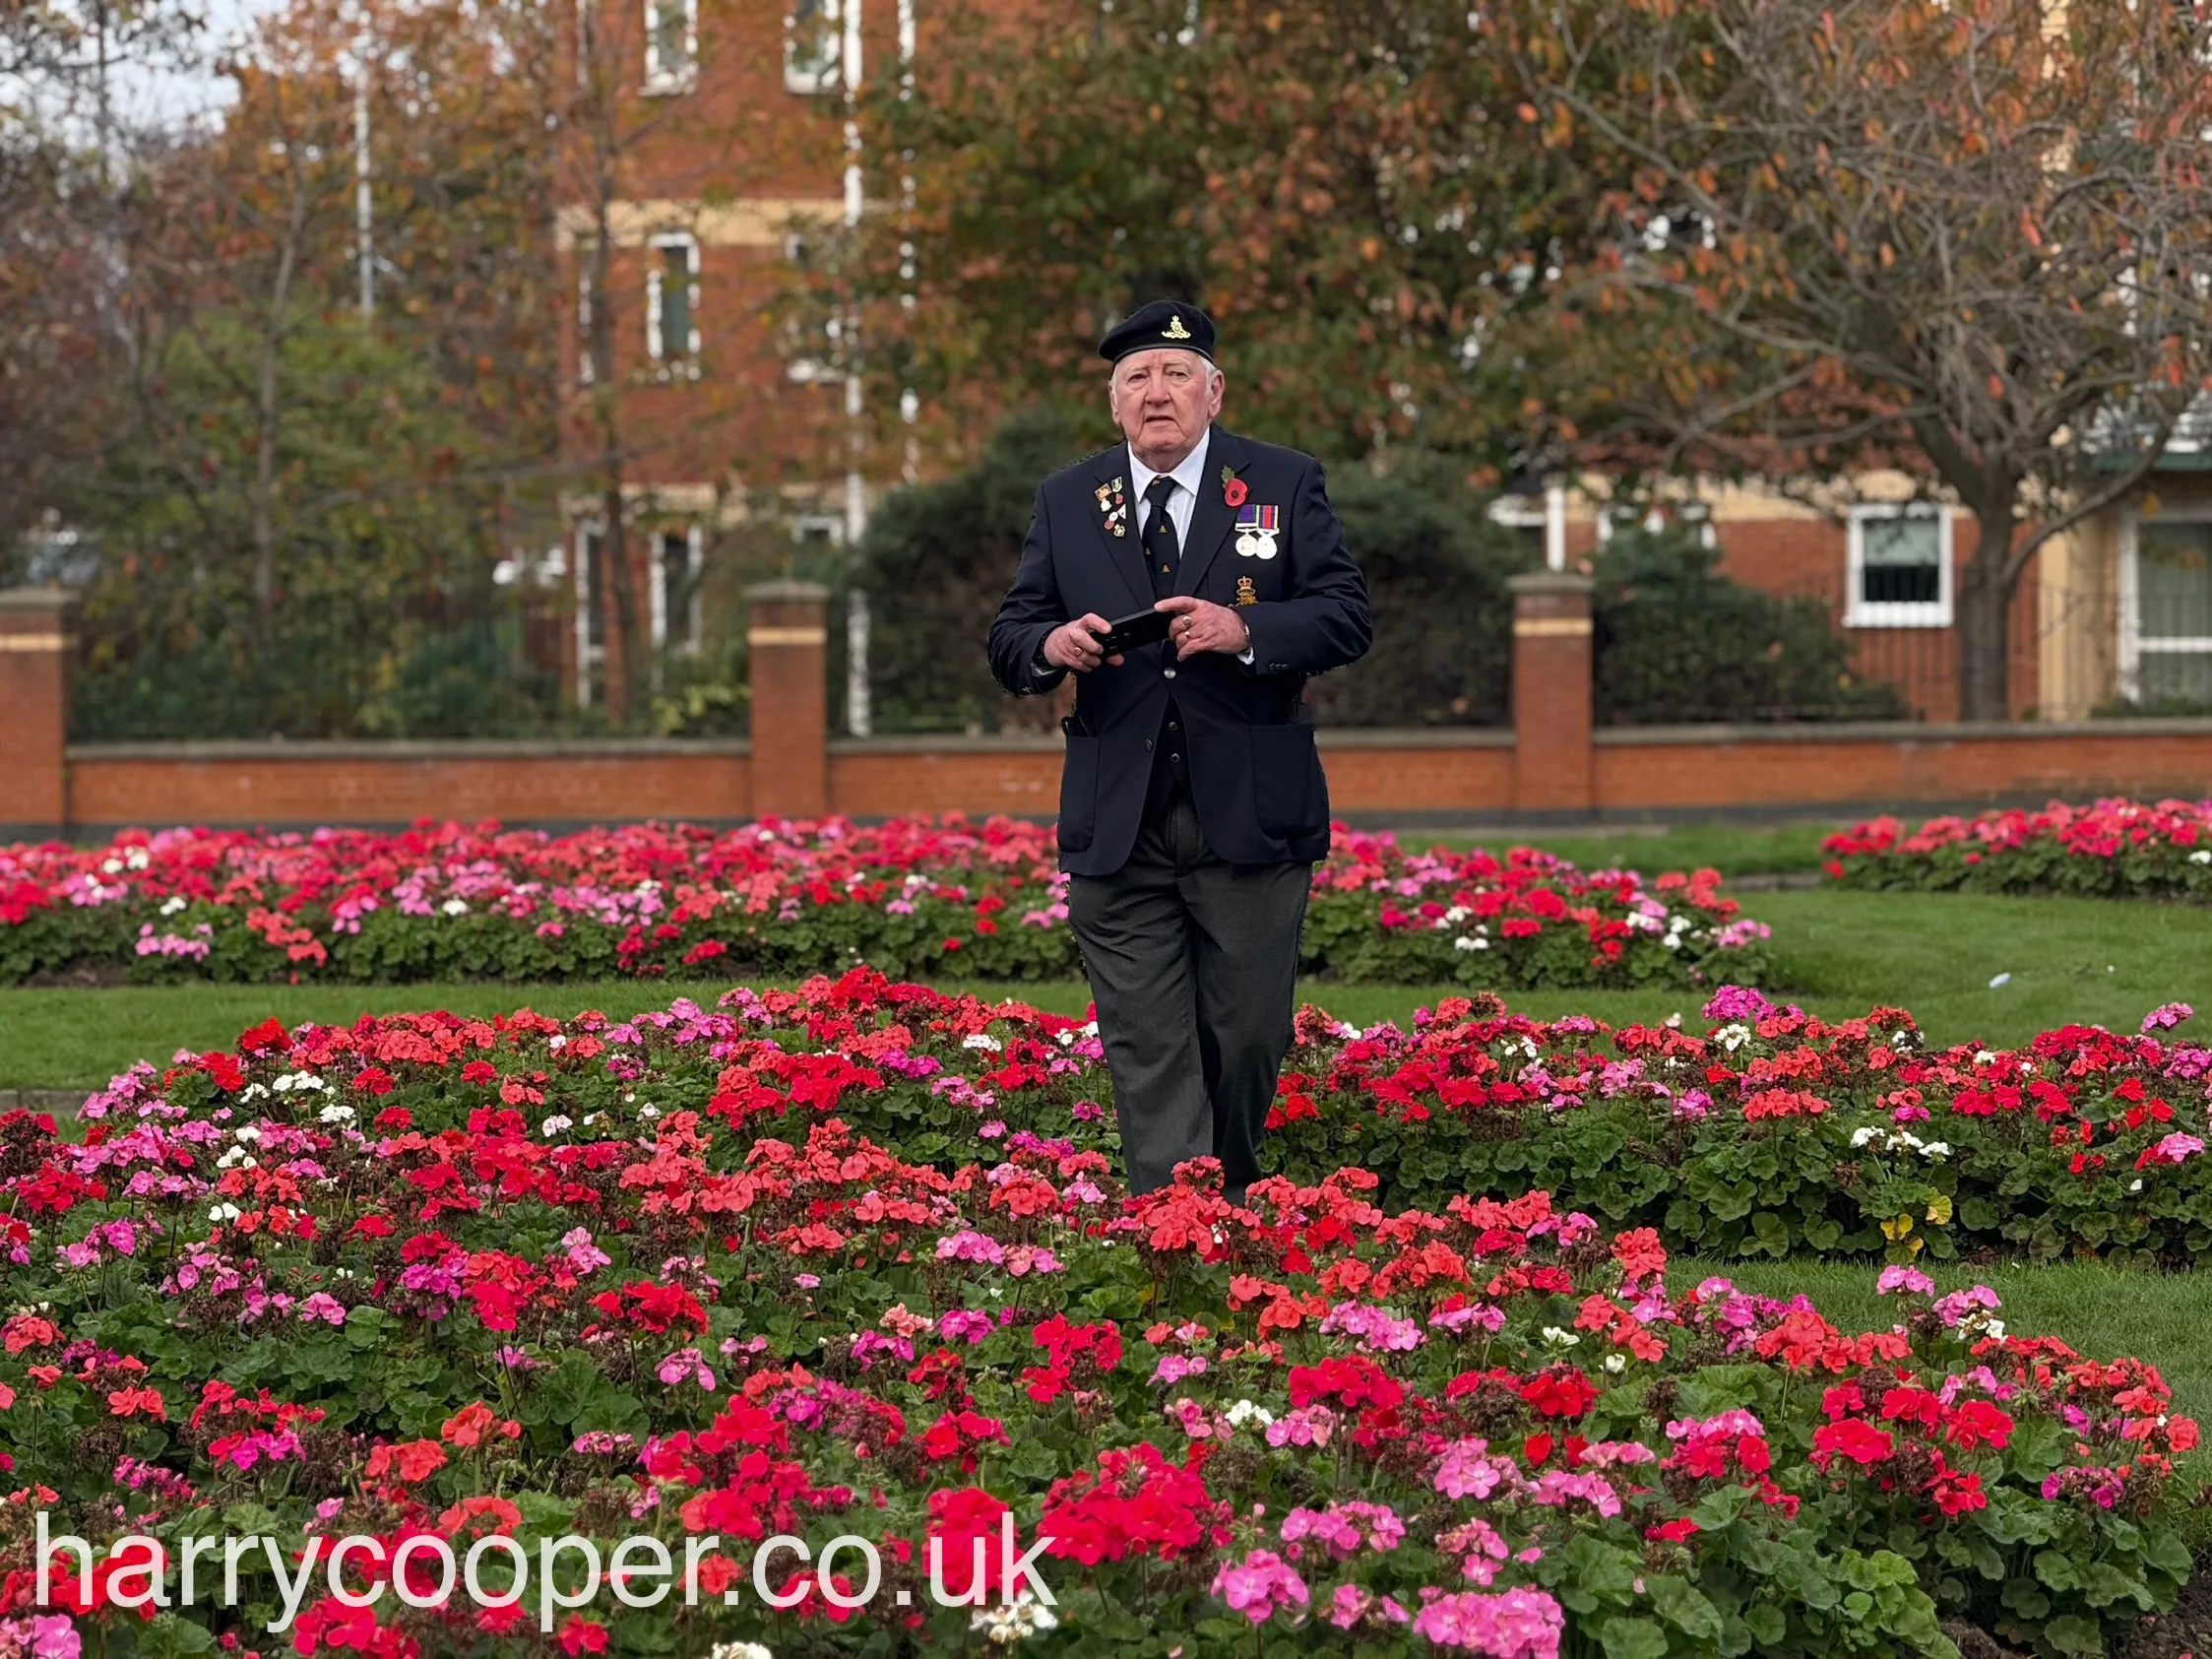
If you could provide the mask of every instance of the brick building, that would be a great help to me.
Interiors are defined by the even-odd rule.
[[[845,543],[864,523],[872,483],[852,461],[860,388],[838,361],[838,324],[792,321],[777,304],[824,235],[860,213],[860,174],[839,95],[870,73],[896,74],[914,50],[913,0],[570,0],[562,39],[576,93],[563,132],[555,250],[574,302],[563,323],[562,365],[569,398],[562,437],[571,474],[589,479],[566,502],[567,541],[550,569],[575,592],[573,626],[560,646],[564,673],[584,703],[620,697],[622,636],[613,585],[627,569],[636,650],[696,653],[703,637],[702,578],[717,549],[750,527],[810,543]]]
[[[1548,567],[1568,570],[1590,556],[1619,526],[1639,520],[1694,524],[1719,554],[1719,573],[1745,585],[1817,604],[1852,645],[1851,661],[1860,677],[1895,685],[1915,720],[1947,721],[1958,718],[1958,641],[1954,603],[1956,575],[1975,554],[1978,527],[1972,515],[1954,507],[1913,499],[1912,483],[1901,475],[1870,473],[1838,480],[1806,499],[1753,486],[1699,479],[1662,493],[1657,505],[1618,506],[1607,479],[1592,475],[1536,494],[1503,497],[1492,514],[1542,546]],[[2092,694],[2094,660],[2110,619],[2110,601],[2072,556],[2075,538],[2061,540],[2033,562],[2012,606],[2009,634],[2011,702],[2014,717],[2080,718],[2113,693]]]

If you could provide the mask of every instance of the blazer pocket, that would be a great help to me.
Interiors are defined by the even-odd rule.
[[[1056,833],[1059,848],[1065,852],[1080,852],[1089,848],[1095,836],[1100,738],[1071,733],[1065,736],[1066,749]]]
[[[1255,809],[1260,829],[1274,839],[1287,840],[1312,836],[1325,827],[1328,812],[1326,787],[1315,746],[1315,728],[1302,722],[1283,725],[1262,725],[1249,728],[1253,765]]]

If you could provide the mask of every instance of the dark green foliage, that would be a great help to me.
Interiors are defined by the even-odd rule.
[[[1307,700],[1324,724],[1355,726],[1503,725],[1510,669],[1510,605],[1503,581],[1531,561],[1532,552],[1512,532],[1491,524],[1454,467],[1440,461],[1399,466],[1387,474],[1353,466],[1331,473],[1330,489],[1351,548],[1367,575],[1376,620],[1375,643],[1364,661],[1308,686]],[[974,467],[941,482],[900,492],[883,505],[861,545],[855,581],[871,595],[870,673],[878,732],[998,731],[1019,706],[991,681],[982,652],[990,620],[1016,567],[1039,482],[1077,457],[1083,446],[1052,414],[1035,409],[1009,420]]]
[[[1851,668],[1851,643],[1831,626],[1825,607],[1811,599],[1782,599],[1717,575],[1718,552],[1683,530],[1638,531],[1615,535],[1595,560],[1595,717],[1603,725],[1904,718],[1908,710],[1893,686],[1862,680]]]
[[[1322,724],[1370,727],[1506,725],[1511,668],[1511,603],[1504,581],[1535,562],[1535,548],[1513,531],[1489,521],[1483,501],[1467,488],[1460,469],[1438,459],[1395,467],[1387,474],[1353,466],[1332,473],[1328,485],[1350,545],[1367,578],[1376,620],[1372,648],[1361,662],[1311,683],[1305,697]]]
[[[1039,483],[1079,455],[1079,444],[1050,414],[1032,410],[1012,418],[999,430],[975,466],[940,482],[897,492],[882,505],[859,547],[854,583],[868,591],[872,606],[869,663],[875,729],[885,734],[975,729],[992,733],[1017,704],[994,684],[983,649],[991,619],[1015,572]]]

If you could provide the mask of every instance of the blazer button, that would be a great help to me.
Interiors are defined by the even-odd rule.
[[[1163,676],[1169,679],[1173,679],[1176,675],[1177,670],[1172,667],[1168,667],[1163,669]]]

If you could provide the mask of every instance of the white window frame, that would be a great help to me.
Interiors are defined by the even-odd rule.
[[[2123,515],[2120,528],[2117,610],[2116,691],[2120,698],[2131,703],[2139,698],[2141,658],[2145,655],[2212,655],[2212,637],[2195,636],[2145,637],[2141,630],[2140,531],[2146,517],[2153,523],[2212,523],[2212,503],[2187,504],[2146,515],[2131,506]]]
[[[798,63],[796,33],[798,20],[795,14],[787,14],[784,21],[784,79],[787,92],[802,95],[813,95],[834,90],[842,84],[847,49],[843,41],[846,0],[819,0],[821,11],[821,30],[824,40],[837,42],[826,52],[826,60],[820,67],[810,68]]]
[[[649,357],[662,364],[691,364],[690,373],[696,378],[696,358],[701,350],[700,311],[700,259],[698,239],[688,232],[666,232],[654,235],[649,244],[653,257],[648,269],[646,339]],[[689,276],[688,290],[690,320],[689,337],[682,350],[673,352],[665,351],[662,326],[663,282],[665,261],[660,257],[665,250],[684,249]]]
[[[840,318],[832,317],[824,323],[823,334],[834,357],[827,359],[809,354],[786,359],[786,378],[793,384],[820,384],[844,378],[835,365],[834,356],[842,348],[842,327]],[[808,258],[805,234],[793,231],[785,236],[784,253],[787,264],[802,267]]]
[[[698,41],[698,0],[643,0],[645,29],[645,77],[641,91],[650,96],[692,93],[697,83]],[[672,66],[660,62],[661,25],[664,8],[682,7],[683,20],[684,62]]]
[[[847,521],[841,514],[817,513],[796,514],[790,521],[790,533],[793,543],[802,545],[815,541],[821,541],[840,547],[846,543]]]
[[[1914,503],[1860,503],[1849,508],[1847,524],[1847,587],[1843,626],[1862,629],[1935,629],[1952,627],[1954,612],[1953,575],[1954,514],[1941,504]],[[1937,533],[1938,597],[1933,601],[1869,603],[1864,600],[1864,527],[1869,521],[1924,517],[1934,521]]]
[[[1548,485],[1545,491],[1542,507],[1507,505],[1512,501],[1529,501],[1527,496],[1501,496],[1490,503],[1486,513],[1492,522],[1506,528],[1544,530],[1545,567],[1556,571],[1565,569],[1565,488],[1560,485]]]
[[[596,366],[593,351],[593,253],[586,245],[578,243],[577,313],[579,348],[577,382],[581,385],[595,384]]]
[[[603,643],[594,644],[592,637],[593,622],[590,586],[592,560],[591,545],[594,539],[604,540],[604,523],[597,519],[578,520],[574,528],[574,591],[576,600],[575,638],[577,658],[576,693],[580,707],[589,707],[592,695],[592,669],[605,660],[606,648]]]
[[[672,649],[679,655],[695,655],[700,651],[703,633],[703,604],[697,580],[703,567],[703,532],[698,522],[683,527],[687,542],[686,573],[691,583],[691,592],[682,616],[682,626],[671,647],[668,610],[667,570],[664,545],[664,539],[675,533],[673,527],[664,526],[653,532],[654,571],[651,598],[651,641],[656,652]]]

